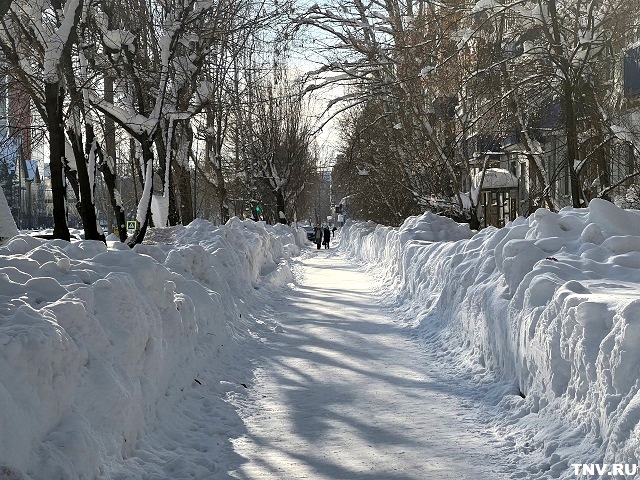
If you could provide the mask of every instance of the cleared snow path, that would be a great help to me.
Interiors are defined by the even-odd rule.
[[[465,387],[443,374],[441,366],[434,364],[424,346],[396,321],[379,300],[382,294],[367,274],[332,250],[313,251],[297,268],[298,284],[281,292],[282,297],[266,302],[262,318],[267,322],[276,321],[280,326],[256,344],[257,370],[248,389],[235,395],[233,400],[247,432],[233,440],[234,460],[228,464],[231,477],[241,479],[421,479],[452,479],[495,480],[507,477],[505,453],[491,431],[486,431],[482,407],[478,405],[477,392],[465,391]]]
[[[285,480],[304,478],[316,480],[501,480],[520,463],[513,438],[499,439],[490,423],[491,407],[480,386],[472,386],[458,365],[444,364],[430,346],[421,344],[381,301],[387,295],[368,274],[332,250],[309,250],[294,266],[296,285],[265,285],[242,307],[234,343],[219,346],[220,357],[212,360],[189,387],[179,390],[180,399],[158,409],[156,428],[139,438],[133,451],[102,465],[97,480],[185,480],[262,479]]]

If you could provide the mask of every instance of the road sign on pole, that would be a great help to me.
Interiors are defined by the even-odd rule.
[[[135,220],[128,220],[127,223],[127,230],[131,230],[134,231],[138,229],[138,222]]]

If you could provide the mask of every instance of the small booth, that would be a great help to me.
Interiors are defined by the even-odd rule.
[[[484,179],[481,172],[476,173],[474,183],[479,186],[482,181],[478,210],[481,226],[485,227],[490,226],[503,227],[507,222],[515,219],[518,214],[518,178],[506,169],[496,168],[487,168],[484,173]]]

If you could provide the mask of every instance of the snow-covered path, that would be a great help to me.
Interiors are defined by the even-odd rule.
[[[233,478],[248,479],[447,479],[495,480],[506,477],[504,455],[492,432],[484,430],[483,413],[475,394],[442,375],[440,366],[433,363],[423,345],[395,321],[391,313],[379,301],[381,295],[368,275],[333,251],[314,251],[298,266],[298,285],[265,306],[264,319],[275,319],[281,327],[257,348],[259,359],[255,377],[246,394],[236,396],[235,401],[246,430],[245,434],[232,441],[238,465],[229,470]]]
[[[500,229],[484,229],[475,235],[466,226],[429,213],[409,218],[398,228],[356,222],[341,229],[343,249],[312,250],[301,230],[235,218],[220,227],[199,219],[187,225],[160,229],[148,242],[130,249],[116,238],[104,242],[44,240],[24,233],[10,239],[0,251],[0,477],[30,480],[225,480],[231,478],[416,478],[576,480],[607,469],[603,477],[624,470],[627,478],[638,477],[640,300],[640,222],[637,211],[625,211],[604,200],[592,199],[588,209],[539,210]],[[341,256],[343,251],[367,265],[364,271]]]

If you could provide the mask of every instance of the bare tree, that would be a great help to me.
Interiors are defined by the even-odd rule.
[[[293,212],[293,201],[304,187],[305,178],[311,167],[310,140],[311,129],[304,116],[302,90],[301,85],[297,85],[288,80],[286,70],[279,68],[273,72],[273,77],[253,84],[255,98],[250,112],[247,112],[243,126],[247,132],[247,154],[252,164],[257,185],[272,198],[267,200],[273,207],[273,213],[277,222],[287,223]]]
[[[455,216],[462,212],[474,228],[478,224],[475,194],[483,186],[470,184],[474,176],[482,181],[489,158],[508,139],[515,137],[521,155],[528,160],[531,189],[536,189],[541,202],[556,210],[560,205],[554,196],[555,183],[566,173],[573,206],[585,205],[590,196],[586,191],[591,184],[600,186],[591,195],[607,196],[612,188],[611,155],[615,141],[629,143],[629,128],[622,128],[619,95],[615,95],[615,72],[630,33],[636,30],[638,2],[561,2],[542,0],[527,2],[473,2],[457,1],[441,3],[340,0],[315,6],[296,19],[301,28],[311,27],[325,34],[325,64],[311,74],[310,91],[338,83],[346,87],[346,94],[328,105],[332,108],[341,101],[345,109],[363,105],[368,113],[377,101],[383,106],[359,128],[376,130],[372,143],[382,143],[393,163],[383,168],[396,173],[386,181],[399,183],[414,195],[415,204],[426,206],[432,193],[441,199],[451,198],[458,205],[451,210]],[[345,151],[367,151],[365,146],[346,143]],[[551,162],[548,158],[562,153],[564,160]],[[369,171],[382,171],[369,159]],[[560,132],[564,132],[562,144],[555,142]],[[553,147],[546,142],[555,131]]]
[[[29,94],[36,108],[43,119],[49,134],[49,151],[53,197],[54,237],[69,240],[70,236],[66,218],[66,192],[65,171],[69,169],[68,160],[65,155],[65,103],[67,99],[67,82],[72,65],[72,49],[77,37],[77,27],[80,22],[82,10],[88,7],[82,0],[72,0],[65,2],[53,0],[49,5],[27,2],[13,2],[2,18],[2,28],[0,34],[0,46],[10,67],[10,73]]]
[[[560,206],[552,194],[553,184],[567,173],[571,202],[574,207],[585,206],[591,196],[586,189],[592,182],[602,186],[597,195],[605,195],[611,184],[611,154],[614,142],[627,140],[618,135],[622,114],[619,88],[615,88],[617,65],[624,49],[637,27],[639,5],[637,1],[594,2],[538,0],[530,2],[509,2],[498,4],[485,4],[470,10],[479,20],[471,43],[482,41],[496,52],[490,67],[499,72],[501,95],[519,133],[519,140],[534,175],[542,186],[540,195],[549,208],[556,209]],[[545,151],[543,142],[550,132],[563,132],[561,146]],[[545,159],[562,152],[564,159],[546,166]]]

